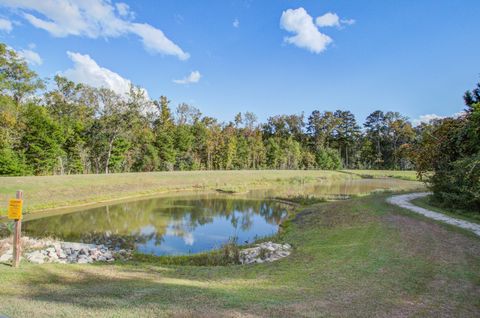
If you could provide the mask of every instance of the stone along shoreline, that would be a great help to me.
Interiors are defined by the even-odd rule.
[[[133,249],[121,249],[117,247],[113,248],[103,244],[92,244],[69,242],[63,242],[50,239],[37,239],[26,237],[22,238],[23,259],[35,264],[53,263],[72,264],[87,264],[97,262],[105,262],[109,263],[118,260],[127,260],[132,258]],[[281,259],[290,255],[292,248],[290,244],[281,244],[270,242],[263,242],[240,251],[240,263],[245,265],[258,263],[271,262]],[[8,238],[0,240],[0,263],[7,263],[12,261],[13,248],[11,238]]]
[[[114,249],[102,244],[101,245],[69,242],[63,242],[46,239],[35,239],[23,236],[22,240],[23,258],[32,263],[38,264],[49,263],[64,263],[62,264],[73,263],[84,264],[96,262],[112,262],[116,260],[125,260],[131,258],[132,251],[127,249]],[[0,240],[0,263],[8,262],[12,260],[13,248],[11,238]]]

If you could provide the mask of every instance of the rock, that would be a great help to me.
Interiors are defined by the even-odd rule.
[[[70,263],[87,264],[99,261],[102,262],[112,262],[116,259],[127,259],[131,257],[131,250],[119,248],[117,242],[115,248],[111,245],[102,245],[55,241],[42,239],[35,239],[27,237],[22,237],[22,244],[25,258],[29,261],[36,264],[51,263],[58,263],[65,264]],[[0,240],[2,248],[3,254],[0,255],[0,262],[9,262],[12,258],[12,252],[11,245],[8,239]]]
[[[7,251],[7,252],[0,256],[0,262],[7,262],[11,260],[12,260],[13,256],[13,250],[11,249]]]
[[[80,249],[87,248],[87,249],[92,248],[96,248],[96,245],[94,244],[76,243],[72,242],[65,242],[61,243],[63,249],[69,248],[79,251]]]
[[[59,259],[57,255],[55,254],[54,254],[48,258],[48,262],[50,262],[54,263],[58,262]]]
[[[71,255],[67,257],[67,262],[70,263],[74,263],[78,260],[77,259],[75,256]]]
[[[67,256],[65,252],[61,249],[57,250],[56,253],[57,257],[61,259],[65,259]]]
[[[79,264],[83,264],[92,263],[93,261],[91,257],[84,255],[79,255],[78,260],[77,258],[77,263]]]
[[[287,244],[279,244],[271,242],[265,242],[258,244],[254,247],[245,249],[240,252],[240,260],[242,264],[262,263],[275,261],[287,256],[290,255],[291,245]]]
[[[27,254],[26,257],[29,262],[37,264],[43,264],[45,261],[45,256],[43,252],[43,251],[38,250]]]
[[[45,250],[48,254],[50,254],[56,253],[56,251],[54,247],[50,247]]]

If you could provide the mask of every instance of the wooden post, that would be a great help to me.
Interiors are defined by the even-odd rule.
[[[13,248],[13,267],[18,267],[20,263],[21,245],[21,226],[22,222],[21,218],[14,220],[14,227]],[[23,191],[19,190],[16,193],[16,199],[24,200],[23,199]]]

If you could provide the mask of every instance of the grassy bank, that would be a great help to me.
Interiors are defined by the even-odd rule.
[[[175,191],[204,190],[219,190],[227,192],[245,191],[255,187],[265,187],[290,183],[302,183],[323,180],[340,180],[352,177],[339,172],[312,170],[308,171],[298,170],[267,170],[263,171],[208,171],[172,172],[133,173],[102,175],[79,175],[32,177],[0,177],[0,215],[5,213],[8,197],[14,196],[17,189],[24,190],[25,208],[26,213],[37,210],[99,202],[103,201]]]
[[[450,216],[461,219],[480,224],[480,213],[474,211],[470,211],[455,209],[448,209],[439,207],[435,205],[430,201],[431,197],[427,195],[426,197],[418,198],[411,201],[411,203],[426,209],[444,214]]]
[[[363,178],[382,178],[389,177],[396,178],[404,180],[413,181],[418,181],[417,175],[416,171],[406,171],[386,170],[341,170],[345,172],[352,174],[357,175]]]
[[[277,240],[291,243],[295,249],[292,255],[275,263],[246,266],[166,266],[149,260],[107,265],[37,265],[23,264],[20,270],[0,265],[0,313],[12,317],[73,316],[77,317],[110,316],[134,317],[172,316],[176,317],[257,316],[279,317],[292,316],[367,316],[441,316],[478,317],[480,313],[480,239],[417,216],[412,217],[406,210],[385,203],[386,194],[375,195],[344,201],[321,203],[300,210]]]

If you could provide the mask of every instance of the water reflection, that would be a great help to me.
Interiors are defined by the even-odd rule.
[[[212,249],[218,247],[232,237],[237,237],[240,243],[252,242],[257,237],[265,236],[273,234],[278,230],[278,225],[287,214],[285,206],[275,202],[260,200],[232,199],[221,197],[199,197],[190,199],[172,198],[157,198],[119,204],[86,210],[81,212],[59,215],[24,222],[24,229],[27,235],[38,237],[52,236],[62,240],[95,243],[102,243],[110,240],[112,245],[133,246],[140,252],[158,255],[195,253]]]
[[[166,255],[195,253],[219,247],[231,237],[237,237],[239,243],[252,242],[255,238],[273,234],[278,230],[278,225],[287,214],[285,206],[265,199],[271,197],[286,197],[300,195],[310,195],[335,198],[356,194],[361,194],[379,190],[414,189],[420,187],[421,183],[388,178],[382,179],[321,180],[314,184],[290,184],[271,189],[253,190],[242,198],[224,195],[200,195],[189,197],[175,197],[148,199],[89,209],[78,212],[45,217],[33,220],[25,220],[23,228],[27,235],[38,237],[52,236],[62,240],[79,242],[100,243],[108,241],[113,245],[132,247],[143,253]]]
[[[326,179],[315,183],[300,184],[293,186],[284,186],[255,191],[249,194],[250,197],[263,198],[267,197],[305,195],[311,195],[334,199],[347,197],[353,195],[373,193],[374,191],[389,190],[395,191],[402,190],[416,189],[423,186],[423,182],[409,181],[391,178],[378,178],[376,179],[357,179],[335,180]]]

